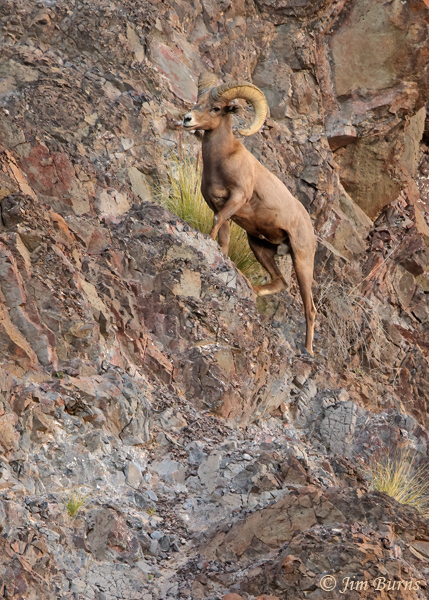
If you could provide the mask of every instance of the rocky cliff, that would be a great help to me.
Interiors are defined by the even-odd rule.
[[[368,488],[367,465],[371,459],[409,447],[420,461],[428,456],[429,430],[429,127],[425,108],[429,98],[429,9],[423,0],[237,0],[147,1],[73,0],[0,0],[0,596],[18,600],[91,599],[98,600],[213,599],[235,593],[247,598],[417,598],[428,597],[429,522],[416,511]],[[271,113],[262,131],[244,142],[254,155],[279,176],[310,212],[318,238],[314,292],[318,310],[314,360],[301,355],[305,324],[293,274],[289,291],[255,302],[248,282],[213,242],[152,201],[154,185],[166,186],[166,165],[173,152],[198,153],[199,139],[178,129],[178,122],[195,100],[198,74],[211,68],[224,80],[247,77],[265,92]],[[347,580],[364,583],[339,595]],[[335,590],[324,584],[336,578]]]

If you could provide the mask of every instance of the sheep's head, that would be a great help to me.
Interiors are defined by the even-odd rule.
[[[248,128],[238,130],[242,135],[247,136],[256,133],[264,123],[268,110],[268,106],[264,94],[257,87],[250,83],[239,81],[231,83],[218,85],[217,77],[211,73],[203,73],[199,78],[197,103],[189,113],[185,115],[183,123],[185,128],[189,129],[212,130],[216,129],[227,114],[238,111],[240,105],[234,101],[239,98],[247,100],[254,107],[254,120]]]

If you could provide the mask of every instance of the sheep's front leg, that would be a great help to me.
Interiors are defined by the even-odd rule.
[[[244,194],[240,189],[236,191],[232,191],[228,200],[220,211],[214,216],[213,223],[213,227],[211,231],[210,236],[213,240],[215,240],[221,227],[246,203],[246,198]]]
[[[224,255],[228,256],[229,245],[230,239],[230,224],[227,220],[220,228],[218,234],[218,241]]]

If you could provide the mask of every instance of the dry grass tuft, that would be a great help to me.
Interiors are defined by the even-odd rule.
[[[383,371],[383,364],[382,355],[384,348],[381,341],[385,339],[382,323],[382,319],[372,301],[362,295],[357,286],[352,285],[337,281],[329,277],[319,284],[316,296],[316,307],[318,311],[325,319],[334,342],[329,348],[330,357],[335,360],[346,364],[351,362],[353,356],[358,354],[364,367],[374,370]]]
[[[205,234],[209,234],[211,230],[213,221],[213,213],[205,201],[200,191],[202,170],[201,162],[190,157],[185,157],[180,158],[174,157],[167,163],[167,173],[169,188],[168,193],[159,187],[155,191],[155,196],[160,203],[190,225]],[[235,223],[231,222],[231,236],[229,250],[229,257],[243,274],[254,284],[260,284],[266,277],[266,272],[256,259],[248,244],[246,232]]]
[[[415,508],[427,517],[429,517],[429,468],[427,463],[420,467],[416,467],[417,455],[408,449],[393,456],[388,456],[378,460],[374,460],[369,467],[370,489],[384,492],[401,503],[409,505]]]
[[[174,155],[167,164],[167,176],[170,189],[168,193],[158,191],[156,195],[161,204],[190,225],[205,234],[210,233],[213,220],[213,213],[205,201],[200,190],[202,170],[200,161],[189,157],[178,158]]]

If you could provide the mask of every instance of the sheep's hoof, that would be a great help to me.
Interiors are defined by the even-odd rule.
[[[310,360],[314,360],[314,354],[309,351],[305,348],[303,348],[303,350],[301,352],[301,357]]]
[[[260,286],[258,285],[252,286],[255,293],[258,297],[274,294],[276,290],[271,289],[270,284],[265,284]]]

